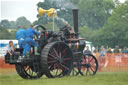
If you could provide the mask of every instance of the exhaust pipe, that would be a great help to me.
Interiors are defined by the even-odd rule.
[[[77,37],[79,36],[78,23],[78,9],[73,9],[73,18],[74,26],[74,30],[76,34],[76,38]]]

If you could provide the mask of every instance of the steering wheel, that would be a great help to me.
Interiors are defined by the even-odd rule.
[[[34,28],[35,30],[40,31],[45,31],[47,29],[42,25],[35,25]],[[41,28],[41,29],[40,30],[40,28]]]
[[[44,31],[46,31],[46,28],[42,25],[36,25],[34,26],[34,30],[35,30],[41,33]],[[38,40],[40,37],[40,35],[35,36],[34,38]]]

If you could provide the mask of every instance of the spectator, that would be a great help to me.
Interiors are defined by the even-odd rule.
[[[93,55],[96,56],[97,50],[95,50],[97,49],[93,50]]]
[[[114,51],[112,52],[116,53],[120,53],[119,46],[116,45]]]
[[[128,53],[128,48],[126,48],[126,53]]]
[[[11,56],[12,56],[14,51],[16,47],[14,47],[13,42],[14,41],[9,41],[9,44],[7,48],[7,52],[5,56],[5,62],[8,63],[9,63],[10,57]]]
[[[93,53],[89,50],[89,46],[86,46],[86,51],[85,49],[84,54],[91,54]]]
[[[11,56],[14,51],[16,47],[14,47],[13,42],[14,41],[9,41],[9,44],[7,48],[7,51]]]
[[[112,53],[112,51],[110,47],[107,52],[108,53]]]
[[[123,53],[128,53],[128,48],[126,47],[125,46],[122,52]]]
[[[103,44],[98,50],[99,53],[102,49],[103,48],[104,48]]]
[[[102,47],[100,52],[101,62],[102,67],[105,63],[105,57],[106,51],[104,47]]]

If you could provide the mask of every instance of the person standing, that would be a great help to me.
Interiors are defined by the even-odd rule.
[[[25,33],[25,50],[23,52],[23,56],[26,56],[27,53],[27,57],[28,56],[30,52],[31,46],[36,47],[39,45],[33,40],[33,36],[35,35],[39,35],[39,32],[38,32],[33,29],[33,25],[30,25],[30,28],[27,29]]]
[[[120,46],[116,45],[114,50],[113,53],[120,53],[119,47]]]
[[[93,53],[89,50],[89,46],[86,46],[86,51],[85,49],[84,54],[91,54]]]
[[[125,46],[122,52],[123,53],[128,53],[128,48],[126,47]]]
[[[107,53],[112,53],[112,52],[111,48],[108,48]]]
[[[104,47],[102,47],[100,53],[101,61],[101,65],[104,66],[105,64],[105,59],[106,51]]]
[[[25,45],[24,41],[25,35],[25,30],[21,27],[23,26],[18,26],[18,31],[16,33],[16,38],[18,41],[19,48],[23,48],[22,49],[24,48],[24,43]]]

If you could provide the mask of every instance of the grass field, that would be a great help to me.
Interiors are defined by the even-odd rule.
[[[72,76],[60,78],[56,78],[52,79],[46,78],[44,75],[42,78],[35,80],[25,80],[19,77],[16,73],[6,74],[0,74],[0,85],[128,85],[128,72],[100,72],[98,73],[94,76],[87,77],[81,76]]]

